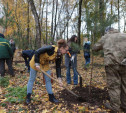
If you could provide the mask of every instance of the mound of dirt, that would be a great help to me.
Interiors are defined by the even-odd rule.
[[[100,106],[102,105],[104,100],[109,100],[109,97],[108,92],[106,87],[104,90],[103,90],[99,88],[93,87],[91,87],[91,95],[89,95],[89,86],[85,86],[87,87],[81,87],[83,88],[77,87],[76,86],[73,90],[72,88],[72,91],[84,99],[84,102],[88,103],[93,106],[98,105],[96,106]],[[71,103],[81,105],[83,102],[77,100],[79,99],[70,93],[65,89],[63,90],[59,93],[59,98],[63,98],[62,99],[66,104],[70,104]]]

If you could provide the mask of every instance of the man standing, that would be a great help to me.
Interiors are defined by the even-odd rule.
[[[4,39],[4,35],[0,33],[0,75],[3,76],[5,75],[5,60],[6,62],[7,63],[10,75],[14,76],[14,74],[12,66],[12,62],[13,52],[10,45],[8,40]]]
[[[107,81],[108,90],[110,98],[110,103],[105,103],[104,106],[109,109],[113,112],[115,113],[120,111],[120,108],[122,108],[125,113],[126,111],[126,65],[123,65],[121,62],[125,59],[126,55],[126,33],[119,33],[118,30],[113,29],[113,28],[110,27],[106,29],[106,34],[93,46],[93,50],[96,51],[102,50],[103,48],[104,53],[104,57],[105,69],[106,73]]]

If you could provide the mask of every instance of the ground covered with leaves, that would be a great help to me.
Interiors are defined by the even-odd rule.
[[[28,113],[26,112],[33,113],[84,113],[89,113],[93,112],[98,113],[105,113],[109,111],[109,110],[104,109],[103,102],[109,100],[109,98],[106,86],[106,77],[104,67],[103,57],[99,55],[94,57],[92,76],[92,80],[91,85],[90,87],[91,71],[92,66],[91,65],[85,69],[84,64],[85,60],[84,62],[83,52],[81,50],[81,52],[78,56],[78,65],[77,69],[80,74],[81,74],[83,81],[82,80],[83,85],[81,88],[79,85],[75,86],[73,84],[69,85],[66,84],[66,70],[63,65],[65,65],[63,61],[62,68],[62,77],[64,85],[78,95],[83,98],[83,102],[79,101],[77,97],[73,95],[53,81],[53,86],[52,84],[54,94],[56,98],[60,100],[60,103],[56,104],[52,103],[48,101],[48,95],[46,91],[45,86],[43,79],[42,73],[40,72],[37,73],[37,77],[35,82],[34,85],[31,104],[27,105],[26,105],[25,101],[26,97],[27,84],[29,77],[29,73],[24,69],[25,65],[22,58],[17,57],[16,52],[13,64],[13,65],[15,72],[15,77],[10,77],[10,76],[6,70],[6,76],[4,78],[0,78],[0,113],[8,112],[9,113],[18,113],[16,112],[24,113]],[[53,77],[56,77],[55,72],[55,68],[54,64],[51,64],[51,68],[53,73]],[[73,73],[71,69],[71,76],[73,76]],[[5,69],[8,70],[7,68]]]

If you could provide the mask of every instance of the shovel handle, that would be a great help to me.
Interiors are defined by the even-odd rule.
[[[43,73],[53,80],[59,84],[60,84],[60,82],[51,76],[47,73],[41,69],[42,74]],[[62,85],[62,87],[63,87],[72,94],[77,97],[80,97],[72,91],[67,88],[66,86]]]

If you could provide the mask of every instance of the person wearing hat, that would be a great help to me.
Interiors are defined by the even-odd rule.
[[[124,62],[125,62],[126,54],[126,33],[119,33],[118,30],[114,29],[115,28],[108,27],[105,31],[106,34],[93,46],[93,51],[97,51],[102,50],[104,51],[104,61],[106,74],[107,82],[108,91],[110,98],[110,103],[106,102],[107,103],[104,103],[105,108],[109,109],[114,113],[120,112],[120,108],[122,108],[125,113],[126,113],[126,66]]]
[[[13,52],[8,40],[5,39],[3,34],[0,33],[0,74],[2,77],[5,76],[5,61],[8,66],[9,72],[12,77],[14,76],[14,72],[12,66],[12,62]]]

